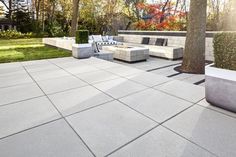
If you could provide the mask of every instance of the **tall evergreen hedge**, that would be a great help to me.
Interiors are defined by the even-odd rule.
[[[214,36],[213,46],[214,48],[215,67],[231,70],[236,70],[236,32],[231,33],[227,33],[225,32],[223,33],[219,33]]]

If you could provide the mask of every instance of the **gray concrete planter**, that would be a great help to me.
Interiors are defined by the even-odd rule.
[[[92,55],[92,44],[88,44],[90,43],[86,44],[73,44],[72,47],[72,53],[73,57],[80,59],[87,58],[91,57]]]
[[[216,68],[213,64],[206,67],[206,82],[205,86],[206,92],[206,100],[213,105],[235,112],[236,112],[236,71],[229,70],[217,68]]]

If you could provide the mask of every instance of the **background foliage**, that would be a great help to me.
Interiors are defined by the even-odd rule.
[[[116,34],[118,29],[155,30],[186,30],[187,17],[189,8],[189,0],[158,0],[154,3],[149,3],[145,0],[80,0],[79,4],[78,29],[87,29],[92,34]],[[0,10],[0,16],[3,15],[8,21],[17,25],[17,31],[24,33],[31,32],[35,33],[39,36],[45,35],[50,36],[67,36],[70,32],[73,10],[73,0],[31,0],[30,4],[17,3],[13,0],[0,0],[0,4],[4,5],[5,11],[1,5]],[[236,30],[236,26],[233,26],[233,22],[236,22],[233,18],[236,12],[234,7],[235,0],[208,0],[208,8],[207,29],[212,31],[223,30]]]

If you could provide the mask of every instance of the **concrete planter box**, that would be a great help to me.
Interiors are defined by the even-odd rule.
[[[90,43],[86,44],[73,44],[72,47],[72,53],[73,57],[77,58],[78,59],[88,58],[92,56],[92,44],[88,44]]]
[[[212,64],[206,67],[206,82],[205,86],[206,92],[206,100],[213,105],[223,108],[230,111],[236,112],[236,71],[229,70],[217,68]]]

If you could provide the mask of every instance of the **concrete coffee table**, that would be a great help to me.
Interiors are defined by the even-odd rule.
[[[121,45],[117,45],[115,46],[107,46],[103,47],[103,50],[110,51],[114,53],[114,56],[112,56],[116,59],[128,62],[132,62],[143,61],[147,60],[149,57],[149,50],[148,48],[140,47],[131,46]]]

